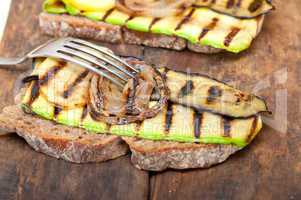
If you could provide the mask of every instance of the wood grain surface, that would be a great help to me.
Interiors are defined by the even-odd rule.
[[[55,159],[36,152],[27,146],[24,140],[13,134],[8,134],[0,137],[0,199],[173,199],[301,199],[301,83],[301,0],[278,1],[273,2],[278,9],[267,16],[262,32],[255,41],[250,49],[238,55],[223,53],[216,55],[203,55],[187,51],[181,52],[127,45],[118,45],[102,44],[113,49],[116,53],[144,58],[149,64],[162,65],[181,70],[205,74],[232,84],[241,89],[255,93],[265,98],[274,115],[264,117],[266,124],[261,133],[251,145],[234,155],[226,162],[209,169],[197,170],[174,171],[170,170],[159,173],[149,173],[135,169],[130,163],[129,156],[103,163],[78,165]],[[41,0],[35,2],[28,0],[13,0],[9,18],[3,40],[0,46],[0,54],[4,56],[15,56],[20,55],[41,43],[49,39],[40,32],[38,26],[38,15],[41,10]],[[13,103],[14,88],[21,72],[0,69],[0,108]],[[30,65],[29,61],[24,67]]]

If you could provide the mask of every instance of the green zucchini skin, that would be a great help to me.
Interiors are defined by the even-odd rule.
[[[103,21],[110,24],[121,26],[123,26],[131,30],[142,32],[150,32],[156,34],[160,34],[172,36],[177,36],[186,40],[193,44],[197,44],[201,46],[208,46],[229,51],[229,52],[238,53],[248,48],[251,44],[253,40],[258,34],[264,18],[262,15],[254,18],[246,19],[240,19],[225,14],[221,14],[205,7],[196,7],[188,8],[181,14],[177,16],[171,16],[158,19],[156,18],[141,16],[132,16],[115,8],[111,8],[107,10],[97,11],[81,11],[71,5],[65,0],[46,0],[43,7],[44,11],[50,13],[76,15],[83,16],[96,21]]]
[[[196,87],[196,83],[204,83],[197,87],[199,89],[193,92],[194,88],[182,84],[182,80],[187,81],[187,77],[183,77],[182,73],[169,70],[163,70],[167,79],[167,86],[172,87],[176,83],[169,83],[168,79],[176,80],[180,86],[178,90],[171,90],[171,101],[165,106],[161,112],[154,117],[140,122],[123,125],[109,125],[96,119],[89,108],[89,98],[85,96],[88,92],[89,74],[76,87],[76,93],[72,93],[67,97],[61,97],[65,88],[69,88],[70,83],[77,79],[77,77],[82,75],[82,68],[69,63],[63,63],[57,60],[48,58],[37,64],[32,74],[40,78],[37,80],[33,80],[29,83],[22,101],[22,107],[25,112],[30,112],[49,120],[69,126],[80,127],[96,133],[109,133],[122,136],[132,136],[146,139],[157,140],[167,140],[181,142],[188,142],[220,144],[232,144],[243,147],[250,143],[258,133],[262,126],[261,118],[256,113],[250,116],[242,118],[237,118],[219,114],[209,111],[201,111],[188,104],[184,105],[179,105],[186,103],[178,99],[179,95],[191,95],[195,93],[202,93],[209,90],[206,85],[217,86],[225,90],[233,90],[235,95],[236,90],[219,82],[200,75],[194,75],[191,81]],[[50,75],[47,79],[47,84],[44,80],[45,74]],[[213,97],[209,97],[212,101],[216,101]],[[172,100],[176,97],[177,102]],[[232,105],[225,104],[223,107]],[[52,69],[59,69],[57,72]],[[186,91],[182,90],[184,86]],[[151,105],[156,102],[151,102]]]

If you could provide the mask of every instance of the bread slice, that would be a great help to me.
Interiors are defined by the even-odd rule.
[[[171,36],[133,31],[119,26],[108,24],[104,22],[98,22],[90,20],[84,17],[79,16],[61,15],[51,14],[43,12],[39,17],[39,24],[43,32],[51,36],[62,37],[70,36],[89,39],[106,42],[115,43],[124,43],[142,45],[153,47],[166,48],[176,50],[182,50],[186,48],[186,47],[193,51],[197,52],[208,53],[217,53],[224,50],[206,46],[194,45],[190,44],[185,40],[181,38],[175,36]]]
[[[48,120],[42,119],[32,115],[26,114],[21,110],[19,105],[5,107],[0,115],[0,128],[10,132],[15,132],[26,140],[29,145],[37,151],[41,152],[53,157],[58,158],[77,163],[96,162],[100,162],[119,157],[128,153],[128,144],[132,153],[131,162],[139,169],[154,171],[161,171],[170,168],[175,169],[206,168],[224,161],[232,154],[241,149],[234,145],[210,144],[197,144],[163,141],[154,141],[129,137],[120,137],[111,135],[90,133],[84,129],[69,127],[64,125],[60,125]]]
[[[122,137],[126,142],[129,146],[132,153],[131,158],[132,163],[139,169],[154,171],[161,171],[169,168],[174,169],[206,168],[215,165],[224,161],[232,154],[241,149],[241,148],[233,145],[213,144],[196,144],[175,142],[165,141],[154,141],[141,139],[130,137]]]
[[[68,161],[77,163],[96,162],[100,162],[119,157],[128,153],[128,146],[120,137],[111,135],[90,133],[82,129],[59,125],[51,121],[39,118],[29,114],[25,114],[21,109],[20,106],[16,105],[5,107],[0,115],[0,128],[10,132],[15,132],[26,140],[29,145],[37,151],[44,153],[50,156],[63,159]]]

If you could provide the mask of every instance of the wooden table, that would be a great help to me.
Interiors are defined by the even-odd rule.
[[[238,55],[226,53],[215,55],[205,55],[189,52],[180,52],[125,45],[114,45],[104,44],[122,55],[132,55],[144,58],[148,62],[152,64],[163,65],[183,70],[197,71],[230,83],[244,90],[254,91],[266,99],[270,107],[280,119],[271,122],[271,117],[264,118],[268,125],[264,126],[261,133],[251,145],[234,155],[226,162],[209,169],[197,170],[174,171],[170,170],[160,173],[151,173],[135,169],[130,163],[129,155],[106,163],[77,165],[52,158],[34,151],[20,138],[13,134],[0,136],[0,199],[132,199],[253,199],[301,199],[301,91],[300,87],[301,77],[301,0],[289,0],[283,1],[277,0],[274,5],[279,9],[267,16],[263,30],[250,49]],[[23,0],[13,0],[6,30],[0,48],[0,55],[11,56],[20,55],[49,38],[40,33],[38,25],[38,15],[41,10],[41,1]],[[0,72],[0,108],[13,103],[13,97],[15,81],[21,72],[2,70]],[[285,128],[286,104],[287,106],[287,131],[280,131]]]

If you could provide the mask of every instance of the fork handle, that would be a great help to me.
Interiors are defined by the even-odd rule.
[[[8,58],[0,57],[0,69],[2,66],[15,65],[19,64],[25,61],[26,59],[26,57],[12,58]]]

